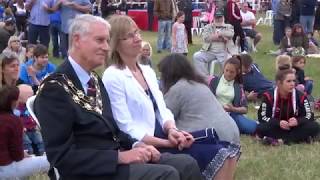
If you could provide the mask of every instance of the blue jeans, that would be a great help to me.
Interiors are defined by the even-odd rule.
[[[302,26],[303,28],[304,26],[304,32],[307,33],[313,32],[314,20],[314,16],[300,16],[300,23]]]
[[[56,22],[52,22],[50,25],[50,31],[52,43],[53,46],[52,53],[54,57],[59,57],[60,55],[60,50],[59,39],[61,39],[61,23]]]
[[[33,154],[34,152],[34,150],[32,144],[33,144],[37,147],[38,153],[38,154],[42,155],[45,152],[44,147],[43,140],[41,135],[39,131],[34,129],[35,130],[28,130],[24,133],[23,138],[24,149],[28,151],[29,154]]]
[[[312,94],[313,86],[313,80],[306,80],[304,86],[305,86],[305,90],[308,95],[311,95]]]
[[[158,35],[157,46],[157,50],[160,51],[163,49],[167,49],[170,50],[171,48],[171,35],[172,21],[170,20],[159,20],[158,23]]]
[[[237,113],[230,113],[230,116],[233,118],[237,125],[241,134],[250,134],[250,135],[255,133],[257,126],[257,122],[253,120],[248,119],[248,118],[241,114]]]
[[[37,25],[30,24],[29,26],[28,39],[28,43],[31,44],[37,44],[38,37],[40,42],[40,43],[46,46],[46,47],[50,47],[49,46],[50,39],[49,26],[45,26]]]

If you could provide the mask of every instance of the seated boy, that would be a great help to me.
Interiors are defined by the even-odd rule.
[[[265,77],[259,69],[257,64],[254,64],[252,59],[250,55],[248,54],[244,54],[240,55],[242,62],[243,83],[243,87],[246,92],[248,100],[253,101],[258,100],[256,99],[266,91],[273,88],[275,84],[271,81],[265,78]]]
[[[31,85],[35,93],[35,90],[36,92],[38,86],[43,79],[49,74],[50,74],[55,71],[56,67],[55,65],[49,62],[48,57],[48,51],[47,47],[41,44],[39,44],[35,46],[34,51],[34,59],[30,60],[25,63],[21,65],[20,78],[25,84]]]

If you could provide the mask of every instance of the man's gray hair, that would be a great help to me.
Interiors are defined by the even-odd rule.
[[[101,23],[105,25],[110,32],[111,28],[111,27],[109,23],[104,19],[100,17],[91,15],[89,14],[81,14],[83,15],[78,15],[73,19],[71,24],[69,28],[69,48],[73,47],[72,46],[72,38],[74,34],[80,34],[80,36],[82,36],[88,33],[90,29],[90,26],[95,23]]]

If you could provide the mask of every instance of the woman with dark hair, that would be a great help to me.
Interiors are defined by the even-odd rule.
[[[23,126],[21,120],[13,114],[13,109],[17,106],[17,102],[19,97],[19,89],[15,86],[5,86],[0,89],[0,148],[0,177],[6,179],[14,178],[18,178],[30,176],[36,173],[44,172],[48,170],[50,165],[47,160],[46,156],[31,157],[24,153],[23,148]]]
[[[0,88],[5,85],[14,86],[20,84],[24,83],[23,82],[20,78],[19,80],[19,70],[20,70],[18,57],[11,53],[3,53],[2,56],[3,56],[0,62]]]
[[[239,144],[233,145],[226,147],[216,141],[216,134],[211,130],[199,132],[193,133],[178,129],[172,113],[166,106],[163,96],[159,89],[155,72],[148,66],[138,64],[138,57],[141,52],[141,36],[138,28],[135,22],[129,16],[114,16],[109,19],[111,27],[110,35],[111,35],[110,43],[111,49],[111,64],[105,71],[102,79],[109,96],[113,114],[120,129],[143,143],[156,147],[159,152],[168,152],[176,154],[186,154],[190,155],[196,159],[200,168],[204,179],[208,180],[217,179],[231,180],[233,177],[236,160],[238,158],[240,149]],[[197,138],[206,142],[197,142]],[[203,137],[207,134],[209,139]]]
[[[288,144],[292,143],[307,142],[312,138],[318,135],[320,129],[319,124],[315,121],[313,113],[306,95],[295,89],[295,72],[291,69],[279,70],[276,75],[276,86],[273,90],[268,91],[263,94],[262,103],[258,112],[258,119],[260,123],[257,127],[257,132],[260,137],[263,138],[263,142],[272,145],[278,145],[282,143]]]
[[[194,69],[189,62],[186,57],[178,54],[171,54],[162,59],[158,66],[161,73],[161,80],[163,87],[164,96],[167,107],[171,110],[174,115],[177,127],[187,131],[194,131],[204,129],[208,127],[213,127],[220,139],[226,141],[234,143],[240,143],[238,128],[232,119],[223,109],[223,108],[211,92],[202,76],[196,73]]]
[[[304,30],[301,24],[295,24],[292,29],[291,40],[291,47],[298,48],[303,48],[305,53],[307,53],[309,46],[309,41],[307,36],[304,32]]]
[[[229,113],[236,123],[241,133],[248,134],[254,134],[257,126],[257,122],[248,118],[243,115],[247,113],[247,101],[246,96],[243,89],[242,74],[242,65],[240,56],[232,57],[226,61],[224,66],[223,73],[220,77],[214,77],[210,82],[209,86],[211,90],[218,100],[222,105],[225,111]]]

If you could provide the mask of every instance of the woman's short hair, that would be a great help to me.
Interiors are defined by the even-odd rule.
[[[18,41],[20,45],[20,38],[17,36],[10,36],[9,40],[8,41],[8,46],[11,50],[11,43],[14,41]]]
[[[0,88],[0,112],[12,112],[12,104],[13,102],[18,100],[19,96],[19,91],[18,87],[14,86],[4,86]]]
[[[15,61],[19,62],[19,60],[17,56],[14,53],[6,52],[1,54],[2,58],[0,58],[0,87],[1,89],[4,79],[3,74],[3,70],[6,65],[10,64]]]
[[[121,58],[117,48],[118,48],[119,43],[124,36],[133,28],[137,28],[138,30],[138,27],[131,17],[124,15],[112,15],[108,20],[111,26],[110,37],[110,58],[107,58],[108,62],[104,63],[108,66],[111,65],[115,65],[119,68],[121,69],[125,68],[124,62]]]
[[[163,85],[163,92],[166,93],[170,88],[172,86],[176,83],[181,79],[185,79],[189,81],[193,81],[207,85],[207,84],[204,78],[199,74],[198,74],[188,60],[186,56],[177,53],[173,53],[173,54],[168,55],[162,59],[158,65],[158,68],[161,73],[161,78]]]

